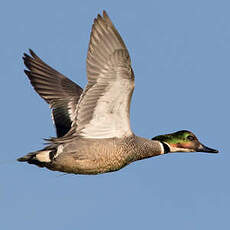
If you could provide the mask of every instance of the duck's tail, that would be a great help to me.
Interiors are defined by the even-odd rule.
[[[54,149],[45,149],[33,152],[30,153],[24,156],[17,159],[17,161],[22,162],[28,162],[30,164],[34,164],[40,167],[44,167],[49,163],[52,161],[53,157],[54,156],[56,152],[56,148]]]

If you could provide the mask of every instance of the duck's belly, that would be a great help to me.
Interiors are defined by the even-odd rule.
[[[97,174],[109,172],[116,171],[122,168],[128,164],[130,163],[130,162],[124,159],[119,159],[111,157],[105,157],[97,159],[71,159],[67,156],[63,155],[52,163],[49,168],[50,169],[56,171],[60,171],[68,173],[81,174]]]
[[[97,174],[109,172],[116,171],[122,168],[128,164],[132,161],[129,156],[129,154],[125,150],[124,146],[120,147],[116,142],[112,141],[106,144],[106,145],[97,141],[86,145],[84,143],[78,144],[76,151],[72,151],[76,146],[70,146],[64,147],[63,151],[52,163],[48,169],[70,173],[79,174]]]
[[[120,169],[127,165],[127,163],[125,162],[117,161],[113,161],[109,160],[103,163],[100,161],[101,162],[97,162],[89,160],[85,160],[81,161],[77,161],[76,164],[77,167],[75,168],[74,173],[81,174],[97,174],[110,172],[119,170]]]

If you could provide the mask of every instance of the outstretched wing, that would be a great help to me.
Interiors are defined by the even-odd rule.
[[[73,121],[76,108],[79,99],[82,92],[82,88],[66,77],[57,71],[52,68],[44,62],[31,50],[30,51],[31,56],[24,54],[23,60],[26,66],[29,70],[24,70],[29,79],[32,85],[38,94],[49,104],[52,109],[52,116],[56,127],[57,137],[64,136],[70,129]]]
[[[91,33],[87,59],[87,71],[88,83],[81,96],[78,104],[76,113],[75,134],[85,138],[107,138],[128,136],[132,134],[129,117],[130,109],[130,102],[134,87],[134,76],[128,51],[121,37],[104,10],[102,18],[100,15],[94,20]]]

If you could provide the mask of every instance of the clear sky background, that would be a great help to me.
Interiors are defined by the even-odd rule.
[[[88,230],[93,229],[155,229],[159,230],[170,229],[203,230],[230,229],[230,182],[229,112],[230,58],[230,1],[197,0],[189,1],[184,0],[128,1],[87,1],[22,1],[0,1],[0,67],[1,128],[0,187],[0,225],[2,229],[53,229],[57,230],[70,229]],[[220,150],[220,154],[190,153],[176,153],[137,162],[117,172],[96,176],[66,175],[23,163],[16,162],[16,158],[43,147],[43,139],[55,135],[48,106],[34,91],[23,71],[24,67],[22,56],[31,47],[42,59],[62,73],[84,87],[86,83],[86,57],[92,21],[104,9],[106,10],[123,38],[129,50],[136,79],[136,84],[131,107],[131,123],[133,131],[140,136],[151,138],[157,135],[184,129],[192,130],[205,145]]]

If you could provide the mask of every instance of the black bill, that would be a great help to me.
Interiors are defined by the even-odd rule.
[[[197,152],[201,152],[214,153],[218,153],[219,151],[208,147],[204,145],[201,144],[199,147]]]

